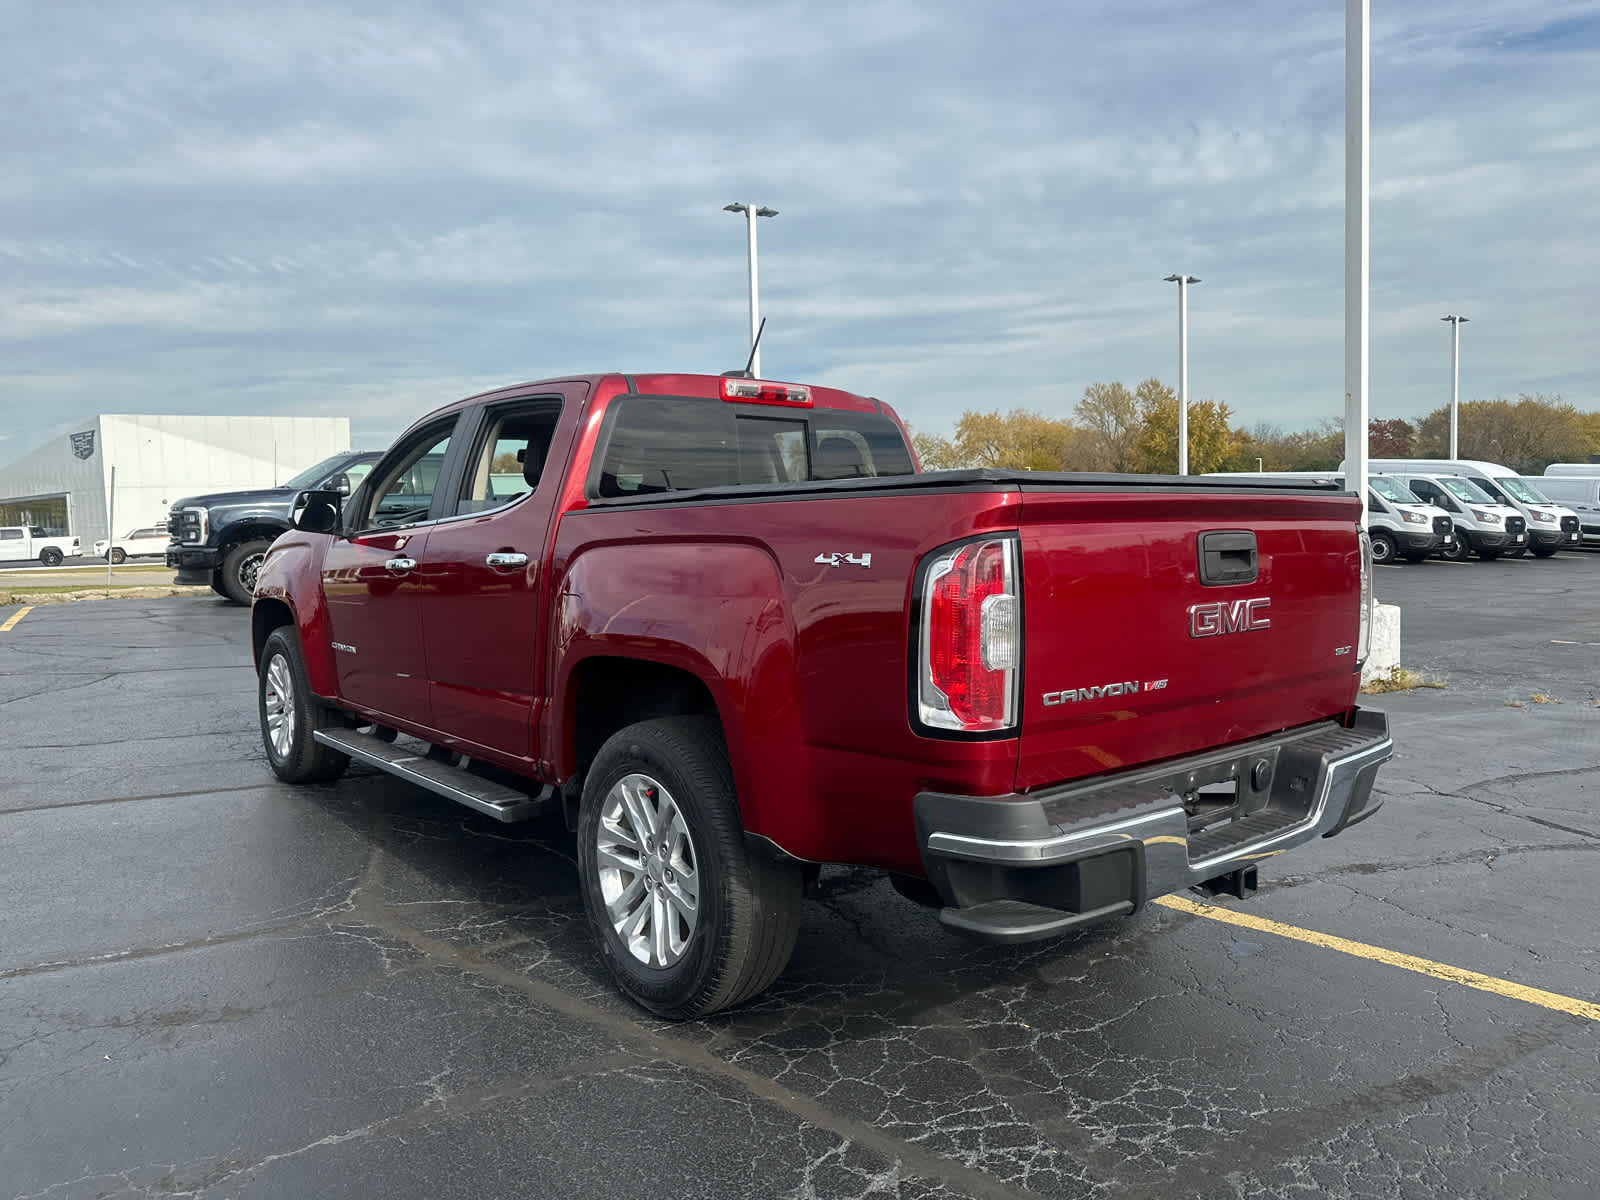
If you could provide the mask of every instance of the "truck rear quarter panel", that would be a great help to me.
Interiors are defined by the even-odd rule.
[[[912,796],[922,787],[988,795],[1010,790],[1015,770],[1015,742],[953,741],[915,735],[908,716],[909,660],[907,614],[917,561],[939,545],[981,532],[1015,526],[1021,503],[1015,490],[891,494],[850,490],[831,496],[729,502],[593,506],[562,518],[554,556],[555,610],[556,713],[569,713],[573,671],[584,658],[599,654],[643,659],[687,669],[703,682],[719,708],[746,827],[803,859],[861,862],[918,874],[921,870],[911,811]],[[553,731],[551,754],[563,776],[575,766],[571,722]]]

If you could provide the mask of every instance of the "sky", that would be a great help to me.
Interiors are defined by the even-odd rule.
[[[1190,395],[1228,403],[1236,424],[1305,428],[1343,413],[1344,3],[1312,0],[907,0],[787,3],[429,3],[0,2],[0,463],[99,412],[348,415],[356,448],[381,447],[421,414],[466,394],[522,380],[608,370],[717,372],[744,364],[748,337],[744,217],[721,210],[735,200],[779,209],[759,226],[763,375],[879,395],[919,430],[949,432],[963,411],[1023,408],[1066,417],[1090,381],[1177,377],[1177,271],[1201,277],[1190,300]],[[1450,5],[1372,2],[1371,413],[1416,418],[1450,398],[1450,313],[1461,313],[1461,399],[1553,392],[1585,409],[1600,409],[1600,2],[1455,0]]]

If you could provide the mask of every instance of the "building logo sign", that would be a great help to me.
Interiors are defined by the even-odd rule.
[[[92,429],[87,431],[74,433],[69,435],[73,453],[77,458],[86,460],[93,456],[95,431]]]

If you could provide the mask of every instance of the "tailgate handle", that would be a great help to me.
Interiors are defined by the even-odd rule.
[[[1201,585],[1214,586],[1254,583],[1258,576],[1258,559],[1256,537],[1254,531],[1210,531],[1199,534],[1199,573]]]

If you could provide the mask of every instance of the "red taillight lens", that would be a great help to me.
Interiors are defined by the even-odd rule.
[[[941,554],[927,569],[924,586],[917,714],[926,726],[970,732],[1006,730],[1015,723],[1017,678],[1020,655],[1020,613],[1015,592],[1015,541],[1008,538],[971,543]]]

